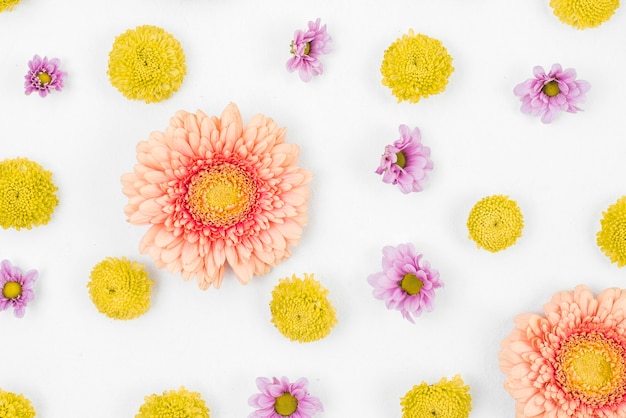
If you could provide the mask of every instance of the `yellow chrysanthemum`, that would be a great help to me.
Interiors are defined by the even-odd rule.
[[[408,33],[396,40],[385,52],[381,68],[381,72],[383,76],[382,84],[392,89],[392,94],[398,98],[398,102],[405,100],[415,104],[421,99],[444,91],[449,77],[454,70],[452,63],[452,58],[439,40],[420,34],[415,35],[411,28]]]
[[[111,84],[119,90],[128,99],[144,100],[146,103],[162,101],[170,97],[181,85],[186,74],[185,56],[180,42],[162,28],[149,25],[145,25],[127,31],[116,38],[109,54],[108,73]]]
[[[578,29],[583,29],[596,27],[609,20],[616,10],[620,5],[620,0],[551,0],[550,3],[554,13],[561,21]]]
[[[145,403],[139,408],[139,413],[135,415],[135,418],[209,418],[210,409],[206,406],[205,402],[201,397],[200,393],[187,391],[183,386],[177,391],[171,390],[163,392],[163,395],[153,394],[145,397]]]
[[[611,262],[616,262],[620,268],[626,265],[626,196],[622,196],[604,212],[601,221],[601,230],[596,234],[597,244],[600,248],[611,260]]]
[[[131,261],[125,258],[117,258],[109,257],[94,266],[90,275],[90,280],[87,284],[92,302],[100,312],[114,319],[127,320],[136,318],[147,312],[150,307],[151,286],[155,283],[149,278],[144,266],[136,261]]]
[[[0,0],[0,12],[7,11],[11,11],[13,7],[20,3],[21,0]]]
[[[322,287],[312,274],[308,276],[305,272],[303,280],[295,275],[290,278],[281,279],[278,285],[272,290],[272,299],[270,303],[270,309],[272,316],[272,322],[281,334],[293,341],[308,342],[320,340],[328,335],[337,322],[335,309],[327,298],[328,290]]]
[[[36,416],[36,413],[29,399],[25,398],[22,394],[17,394],[0,389],[0,418],[31,418]]]
[[[24,158],[15,159],[6,159],[0,163],[0,226],[5,229],[12,228],[19,230],[23,228],[30,229],[34,226],[44,225],[48,223],[55,208],[59,204],[56,194],[57,188],[52,181],[52,174],[37,163]]]
[[[450,382],[445,377],[435,384],[429,385],[425,382],[415,386],[401,399],[401,404],[403,413],[402,418],[467,418],[472,408],[471,403],[471,396],[469,393],[469,386],[465,385],[460,376],[456,375]]]
[[[470,212],[467,222],[467,226],[469,233],[469,238],[475,241],[478,246],[492,252],[496,252],[505,249],[514,244],[519,237],[521,237],[523,228],[523,217],[519,207],[516,202],[503,195],[493,195],[482,199],[476,203]]]

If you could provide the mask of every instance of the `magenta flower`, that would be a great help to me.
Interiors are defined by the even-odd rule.
[[[433,168],[433,163],[430,158],[430,148],[426,147],[421,144],[421,135],[420,130],[416,127],[411,133],[407,125],[400,125],[399,129],[401,137],[392,144],[385,147],[385,152],[381,158],[380,164],[376,171],[377,174],[383,174],[382,180],[386,183],[397,184],[400,189],[403,193],[418,192],[423,190],[423,183],[427,178],[428,174]]]
[[[0,289],[2,289],[0,296],[0,310],[5,310],[13,306],[15,316],[19,318],[23,317],[27,303],[34,299],[34,293],[32,288],[38,276],[37,270],[31,270],[23,275],[19,267],[14,266],[7,260],[3,260],[0,264]]]
[[[294,39],[291,43],[291,53],[294,55],[286,63],[287,69],[291,72],[299,69],[299,75],[302,80],[306,82],[310,81],[313,75],[318,75],[323,73],[323,66],[321,62],[318,58],[322,55],[329,53],[331,49],[330,46],[332,39],[326,32],[326,25],[320,27],[320,20],[319,18],[314,22],[308,21],[308,31],[297,30],[294,35]]]
[[[36,54],[32,60],[28,62],[29,70],[25,77],[25,91],[26,95],[30,95],[33,91],[37,91],[42,98],[50,94],[52,89],[59,91],[63,90],[65,80],[67,73],[60,70],[60,60],[56,58],[50,60],[46,57],[42,58]]]
[[[248,402],[250,406],[257,408],[257,410],[251,413],[247,418],[281,418],[285,417],[298,418],[309,418],[314,416],[318,412],[323,411],[323,406],[318,398],[309,394],[307,390],[308,382],[307,378],[300,378],[294,383],[290,383],[286,377],[282,377],[279,381],[275,376],[270,380],[269,378],[259,377],[256,381],[257,386],[261,393],[255,394],[250,397]]]
[[[413,244],[401,244],[397,247],[387,246],[383,247],[383,256],[382,263],[383,271],[368,276],[368,283],[374,287],[373,294],[375,298],[385,301],[387,308],[399,310],[404,318],[414,323],[412,315],[419,316],[422,311],[431,311],[433,307],[433,300],[435,296],[435,289],[440,288],[444,284],[440,281],[438,271],[431,268],[429,263],[422,259],[423,255],[415,252]]]
[[[563,71],[560,64],[554,64],[547,75],[541,66],[536,66],[533,71],[535,78],[528,79],[514,88],[514,95],[519,96],[522,103],[521,111],[535,116],[542,115],[541,119],[542,123],[550,123],[559,111],[574,113],[581,110],[577,105],[585,100],[585,94],[591,87],[587,81],[581,80],[576,80],[576,71],[570,68]]]

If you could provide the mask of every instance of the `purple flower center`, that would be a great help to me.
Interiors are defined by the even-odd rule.
[[[542,92],[548,96],[551,97],[557,96],[561,91],[558,86],[558,82],[554,80],[552,80],[545,84],[542,89]]]
[[[415,275],[407,272],[399,282],[400,287],[409,295],[415,295],[419,293],[424,284],[422,280],[421,280]]]
[[[406,165],[406,158],[403,152],[401,151],[400,151],[396,153],[396,162],[395,164],[401,168],[404,168]]]
[[[46,85],[47,84],[51,81],[51,77],[50,76],[47,72],[43,71],[37,74],[37,77],[42,85]]]
[[[3,296],[8,299],[15,299],[22,295],[22,286],[17,282],[7,282],[4,286],[2,292]]]
[[[293,414],[297,410],[298,406],[298,400],[287,391],[280,396],[275,399],[274,409],[279,415],[287,417]]]

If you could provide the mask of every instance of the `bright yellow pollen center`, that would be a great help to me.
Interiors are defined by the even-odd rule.
[[[561,91],[558,86],[558,82],[553,80],[544,85],[542,89],[542,92],[548,96],[551,97],[557,96]]]
[[[37,74],[37,76],[40,81],[43,86],[51,81],[51,78],[49,74],[45,72],[41,72]]]
[[[400,283],[401,288],[409,295],[414,295],[419,293],[424,284],[423,281],[418,278],[414,274],[407,273],[403,277]]]
[[[2,293],[4,297],[8,299],[14,299],[22,295],[22,286],[17,282],[8,282],[4,285]]]
[[[289,416],[296,411],[298,406],[298,402],[296,398],[289,393],[285,392],[280,396],[275,399],[274,409],[279,415],[284,416]]]
[[[406,165],[406,158],[403,152],[401,151],[400,151],[396,153],[396,162],[395,164],[401,168],[404,168]]]

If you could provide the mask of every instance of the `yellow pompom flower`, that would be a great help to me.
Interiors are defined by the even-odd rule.
[[[337,322],[335,309],[327,298],[328,290],[322,287],[312,274],[308,276],[305,272],[303,280],[295,275],[290,278],[281,279],[272,292],[272,299],[270,303],[270,309],[272,316],[272,322],[279,332],[292,341],[309,342],[320,340],[328,335]]]
[[[13,7],[20,3],[21,0],[0,0],[0,12],[9,11],[11,11]]]
[[[149,278],[144,265],[124,258],[108,257],[94,266],[90,275],[90,280],[87,285],[91,299],[98,311],[113,319],[126,320],[137,318],[149,310],[150,306],[151,287],[155,282]]]
[[[616,10],[620,5],[620,0],[551,0],[549,5],[553,8],[553,12],[561,21],[578,29],[583,29],[596,27],[609,20]]]
[[[58,201],[56,194],[57,188],[52,181],[52,173],[44,169],[41,165],[26,158],[17,158],[15,159],[6,159],[0,163],[0,226],[5,229],[12,228],[19,230],[23,228],[30,229],[34,226],[46,225],[50,220]]]
[[[596,234],[597,244],[604,253],[610,258],[611,262],[617,263],[619,268],[626,265],[626,196],[622,196],[604,212],[601,221],[601,230]]]
[[[25,398],[22,394],[17,394],[0,389],[0,418],[32,418],[36,416],[36,413],[29,399]]]
[[[460,376],[456,375],[451,381],[444,377],[438,383],[430,385],[425,382],[415,386],[401,399],[401,404],[403,413],[402,418],[467,418],[472,408],[471,403],[471,396],[469,393],[469,386],[465,385]]]
[[[399,102],[406,100],[412,103],[416,103],[421,99],[444,91],[449,77],[454,70],[452,63],[452,58],[440,41],[422,34],[415,35],[411,28],[409,32],[391,44],[385,52],[380,71],[383,76],[382,84],[390,88]]]
[[[162,28],[149,25],[145,25],[128,30],[116,38],[109,54],[108,71],[110,82],[115,87],[128,99],[143,100],[147,103],[159,102],[168,98],[179,89],[186,74],[185,56],[180,42]]]
[[[503,195],[493,195],[482,199],[474,205],[470,212],[467,222],[467,226],[469,233],[469,238],[475,241],[478,246],[492,252],[496,252],[505,249],[514,244],[522,234],[523,226],[523,217],[519,207],[516,202]]]
[[[153,394],[145,397],[145,402],[140,408],[138,413],[134,418],[209,418],[210,409],[206,406],[205,402],[201,397],[200,393],[187,391],[183,386],[177,391],[172,390],[164,391],[162,395]]]

